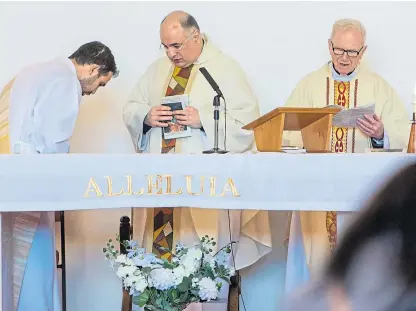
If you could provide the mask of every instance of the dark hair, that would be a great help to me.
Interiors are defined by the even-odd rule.
[[[339,246],[335,251],[333,256],[330,261],[327,270],[328,276],[336,280],[345,280],[347,274],[352,262],[360,248],[371,239],[388,233],[392,233],[401,239],[400,254],[399,256],[400,272],[409,285],[416,285],[416,169],[416,164],[412,164],[407,166],[396,174],[381,189],[367,207],[357,214],[357,219],[348,228]]]
[[[119,72],[116,65],[114,57],[111,51],[107,46],[102,43],[97,41],[93,41],[85,44],[78,48],[69,58],[75,60],[78,64],[83,65],[87,65],[94,64],[100,66],[99,71],[99,75],[105,75],[110,72],[112,72],[114,77],[118,76]]]
[[[184,17],[179,19],[179,22],[183,29],[190,30],[188,29],[196,28],[199,32],[200,30],[200,28],[196,20],[193,16],[188,13],[184,13],[185,15]],[[161,25],[162,25],[166,18],[166,17],[162,20]]]
[[[200,30],[199,26],[196,20],[192,15],[188,14],[187,15],[187,16],[181,19],[180,18],[180,23],[183,28],[188,30],[194,28],[196,28],[199,32]]]

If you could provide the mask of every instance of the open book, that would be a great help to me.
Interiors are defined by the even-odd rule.
[[[341,108],[342,110],[333,116],[332,125],[337,127],[352,128],[357,127],[357,118],[364,118],[364,115],[373,115],[375,110],[375,104],[371,104],[366,106],[360,107],[356,107],[348,109],[338,105],[330,105],[325,107],[330,108]]]
[[[179,124],[174,115],[171,121],[165,121],[169,126],[162,128],[164,139],[172,139],[188,137],[192,136],[191,129],[189,126]],[[179,110],[184,110],[188,106],[189,100],[188,95],[186,94],[184,95],[168,96],[162,98],[162,105],[170,107],[172,111]]]

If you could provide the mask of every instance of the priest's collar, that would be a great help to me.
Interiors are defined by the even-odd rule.
[[[348,82],[354,79],[356,75],[356,70],[347,74],[348,75],[341,75],[335,68],[333,63],[331,63],[332,76],[334,80],[339,81]]]

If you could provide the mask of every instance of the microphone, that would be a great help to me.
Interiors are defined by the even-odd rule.
[[[213,100],[214,112],[214,148],[207,150],[203,151],[204,154],[224,154],[228,152],[225,150],[221,150],[218,146],[219,119],[219,114],[220,98],[223,98],[225,102],[225,100],[222,93],[217,84],[212,77],[208,72],[204,66],[199,69],[213,89],[217,94],[214,98]],[[226,125],[225,127],[225,133],[226,131]],[[225,144],[225,139],[224,141],[224,146]]]
[[[214,90],[220,97],[224,98],[222,93],[219,87],[215,81],[206,69],[205,67],[202,67],[199,69],[202,74],[203,74],[205,78]]]

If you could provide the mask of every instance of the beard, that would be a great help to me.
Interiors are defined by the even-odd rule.
[[[84,78],[80,80],[79,80],[82,90],[82,95],[89,95],[92,93],[92,89],[91,86],[98,78],[98,73],[96,76],[88,77],[89,78]]]

